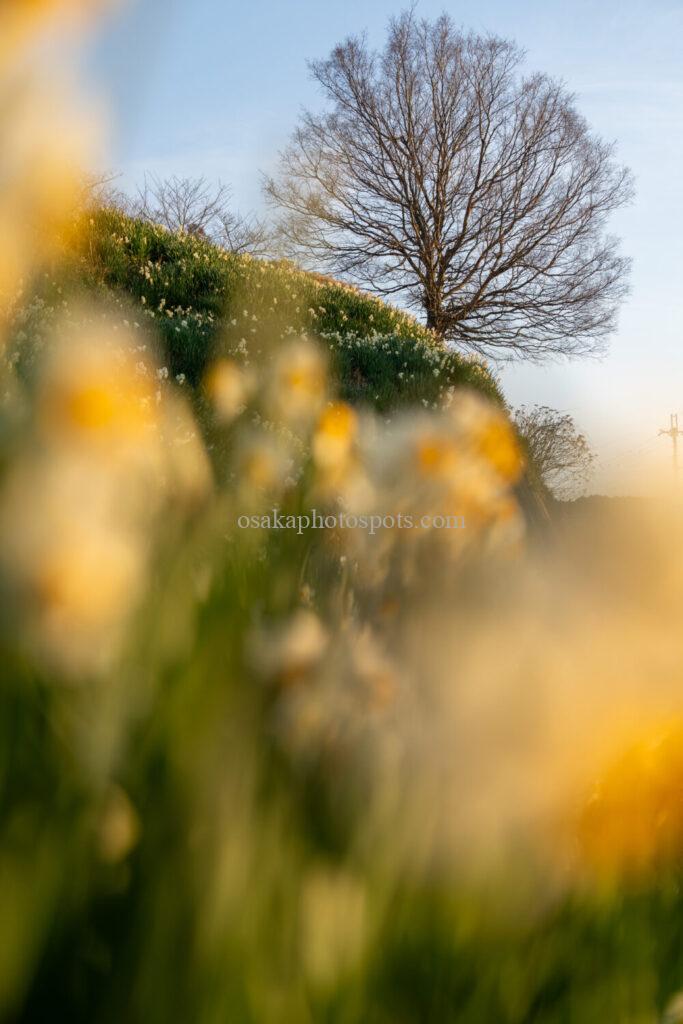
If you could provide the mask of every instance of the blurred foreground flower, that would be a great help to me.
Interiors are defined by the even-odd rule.
[[[125,858],[135,846],[139,839],[141,828],[139,819],[126,793],[118,786],[112,785],[107,792],[99,824],[97,838],[100,857],[107,863],[115,864]]]
[[[25,78],[4,81],[0,75],[0,129],[3,139],[0,168],[0,313],[11,303],[25,278],[57,253],[65,244],[73,225],[82,186],[82,169],[92,148],[93,124],[77,109],[70,109],[56,82]]]
[[[355,411],[344,402],[336,402],[325,409],[317,424],[313,439],[313,457],[323,471],[337,469],[348,461],[358,433],[358,417]]]
[[[127,528],[109,506],[109,500],[70,490],[74,477],[60,464],[52,472],[37,465],[21,468],[10,478],[0,498],[0,518],[3,540],[0,550],[0,562],[13,595],[13,604],[26,624],[30,645],[54,666],[69,673],[98,670],[107,666],[122,638],[122,630],[142,592],[146,554],[142,538]],[[97,487],[97,482],[79,474],[82,485]]]
[[[578,832],[580,852],[587,865],[601,876],[616,877],[643,872],[683,856],[683,721],[676,720],[654,729],[625,749],[607,765],[596,782],[595,787],[579,817]]]
[[[397,567],[404,582],[420,575],[419,558],[439,555],[433,566],[459,560],[465,551],[517,551],[524,531],[524,522],[512,488],[522,469],[521,457],[512,429],[500,412],[481,399],[465,393],[457,395],[450,409],[427,412],[406,411],[397,415],[390,423],[364,422],[356,459],[346,461],[352,470],[331,478],[339,485],[340,499],[354,515],[373,516],[384,525],[373,535],[364,530],[346,531],[348,544],[365,581],[379,580]],[[351,443],[348,435],[341,441],[323,436],[318,442],[325,452],[342,453]]]
[[[7,60],[7,57],[14,54],[42,28],[56,22],[83,20],[101,12],[105,7],[112,5],[112,0],[4,0],[0,6],[0,60]]]
[[[263,676],[282,685],[289,685],[300,681],[319,661],[323,655],[328,643],[328,635],[318,617],[311,611],[300,609],[285,623],[267,630],[261,629],[252,638],[252,663]]]
[[[90,320],[84,309],[79,322],[59,324],[42,370],[38,398],[38,418],[46,442],[56,446],[77,446],[91,449],[93,455],[114,459],[123,458],[138,459],[145,451],[158,448],[159,413],[152,365],[135,351],[135,338],[101,320]]]
[[[460,392],[451,407],[451,417],[458,431],[458,438],[464,451],[486,463],[506,485],[514,484],[519,480],[524,468],[524,461],[520,447],[508,417],[499,409],[470,392]]]
[[[217,418],[221,423],[229,423],[239,415],[244,409],[250,393],[253,389],[253,381],[250,375],[233,360],[229,359],[219,359],[210,366],[204,380],[204,389],[212,404]]]
[[[35,388],[36,415],[13,468],[0,491],[0,557],[9,585],[25,617],[30,641],[53,666],[69,674],[88,674],[106,668],[119,649],[128,623],[144,592],[153,542],[150,530],[159,512],[170,500],[178,506],[206,495],[210,482],[208,463],[189,410],[180,399],[174,399],[171,385],[159,386],[152,363],[140,358],[139,338],[82,309],[79,318],[60,323],[55,328]]]
[[[285,435],[268,431],[262,428],[253,427],[245,430],[237,437],[233,457],[234,470],[236,479],[236,489],[243,507],[249,508],[265,500],[276,500],[296,472],[295,455]]]
[[[308,424],[314,419],[324,404],[327,388],[326,361],[319,347],[304,337],[284,343],[277,351],[270,372],[268,392],[268,409],[275,416],[295,426]]]
[[[681,1024],[683,1021],[683,993],[679,992],[669,1001],[664,1014],[661,1020],[661,1024]]]

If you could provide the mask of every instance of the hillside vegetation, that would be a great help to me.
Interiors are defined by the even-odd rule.
[[[211,358],[226,351],[245,355],[263,343],[292,334],[304,333],[324,339],[331,352],[331,374],[341,397],[355,403],[367,403],[381,410],[414,403],[435,404],[453,387],[471,387],[500,403],[503,398],[493,375],[483,362],[444,349],[432,333],[411,315],[343,283],[300,270],[285,261],[269,261],[228,253],[205,240],[132,219],[111,208],[93,212],[84,227],[76,276],[91,289],[130,298],[147,321],[152,320],[162,340],[169,371],[197,384]]]

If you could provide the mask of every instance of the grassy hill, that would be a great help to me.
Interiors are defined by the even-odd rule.
[[[323,339],[330,348],[332,373],[340,397],[355,403],[367,403],[382,411],[417,402],[437,404],[449,388],[469,386],[502,403],[502,396],[495,377],[482,361],[445,350],[432,333],[409,314],[356,289],[320,275],[303,272],[285,261],[269,261],[228,253],[203,239],[177,233],[127,217],[115,209],[102,209],[87,217],[79,244],[78,264],[73,270],[78,282],[116,301],[122,296],[133,303],[133,315],[153,324],[161,338],[169,371],[197,384],[212,357],[224,350],[235,351],[294,333],[306,333]]]

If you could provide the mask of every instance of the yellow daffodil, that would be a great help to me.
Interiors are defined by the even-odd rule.
[[[327,407],[319,418],[313,439],[313,455],[318,465],[325,469],[337,467],[348,459],[357,436],[358,428],[358,416],[350,406],[342,402],[336,402]]]
[[[618,875],[646,870],[667,859],[683,853],[683,720],[674,720],[647,732],[611,760],[597,778],[593,790],[581,811],[578,823],[578,836],[580,851],[586,863],[601,874]]]
[[[243,369],[232,359],[219,359],[210,366],[204,379],[204,389],[213,407],[217,419],[223,423],[229,423],[234,419],[244,410],[250,390],[250,379]]]

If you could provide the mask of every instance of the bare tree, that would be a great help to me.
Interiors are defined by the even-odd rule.
[[[532,472],[537,473],[543,483],[559,498],[573,496],[585,486],[590,476],[595,456],[584,434],[580,432],[570,414],[563,413],[546,406],[522,406],[514,412],[515,425],[529,453]]]
[[[261,220],[253,215],[243,216],[232,211],[226,209],[219,218],[219,222],[214,234],[214,240],[225,249],[238,254],[247,254],[253,256],[268,256],[273,254],[274,242],[272,235],[267,225]]]
[[[539,359],[551,354],[577,354],[598,351],[614,325],[618,302],[625,293],[628,264],[605,229],[607,216],[631,198],[631,173],[613,163],[612,147],[594,136],[562,85],[541,73],[524,77],[519,69],[524,55],[512,41],[461,33],[445,14],[433,22],[417,21],[412,11],[391,22],[383,52],[371,52],[364,38],[351,37],[310,68],[331,106],[322,114],[305,112],[288,148],[281,154],[278,174],[265,180],[266,195],[283,213],[278,227],[291,253],[319,269],[323,266],[385,295],[398,294],[425,313],[427,324],[440,335],[484,354],[512,354]]]
[[[116,207],[123,208],[127,206],[129,201],[125,195],[114,183],[120,178],[119,174],[112,172],[101,172],[85,174],[82,181],[82,190],[81,205],[85,207]]]
[[[271,245],[269,233],[264,223],[254,217],[244,217],[230,209],[230,189],[221,183],[213,186],[204,178],[171,177],[163,180],[153,176],[146,179],[133,204],[133,211],[138,217],[163,226],[170,230],[208,238],[231,251],[256,255],[267,255]]]

